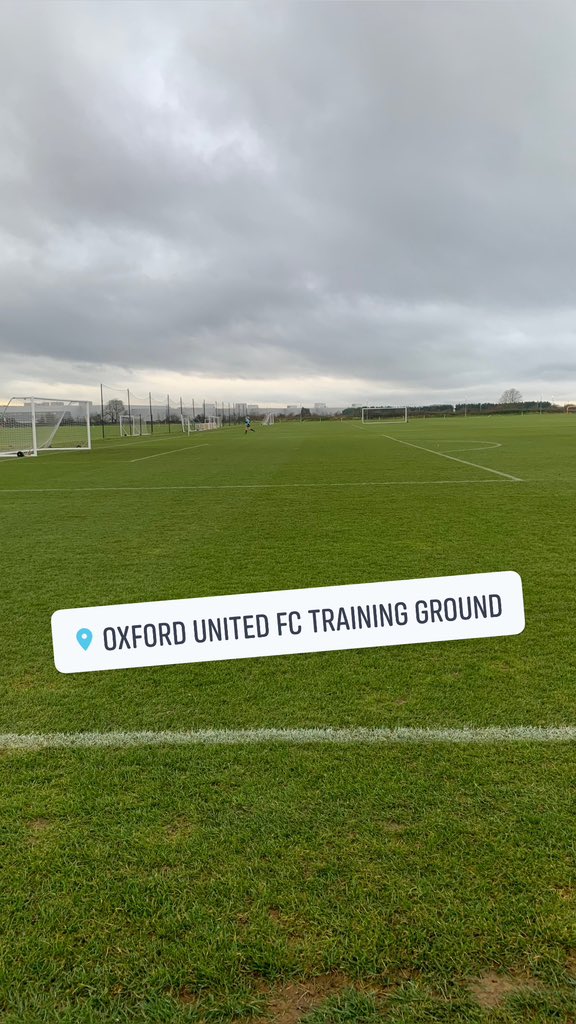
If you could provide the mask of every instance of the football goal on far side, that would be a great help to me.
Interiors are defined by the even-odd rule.
[[[92,403],[80,400],[28,397],[12,397],[5,405],[0,404],[0,457],[29,455],[36,456],[43,451],[56,451],[91,450],[90,413]]]
[[[394,420],[404,422],[408,422],[408,407],[403,406],[399,407],[363,407],[361,411],[362,415],[362,423],[379,422]]]
[[[192,420],[188,417],[183,416],[181,420],[182,424],[182,431],[185,433],[190,434],[195,432],[219,429],[222,425],[222,418],[218,416],[207,416],[203,422],[199,422]]]
[[[120,436],[142,436],[148,433],[146,421],[142,419],[142,416],[127,415],[121,414],[119,417],[119,426]]]

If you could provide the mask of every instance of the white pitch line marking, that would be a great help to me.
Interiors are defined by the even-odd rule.
[[[105,492],[194,491],[275,489],[290,488],[343,488],[388,487],[444,485],[448,486],[499,484],[505,484],[505,480],[485,478],[476,480],[429,480],[389,481],[309,483],[279,483],[273,484],[179,485],[129,486],[76,487],[46,488],[0,488],[0,495],[5,495],[88,492],[92,493]]]
[[[225,729],[210,729],[194,731],[143,731],[67,732],[21,734],[15,733],[0,734],[0,750],[33,750],[67,748],[116,748],[146,746],[234,746],[276,743],[281,744],[348,745],[354,744],[377,745],[426,744],[479,745],[517,743],[576,743],[576,725],[550,727],[522,726],[500,727],[426,728],[399,727],[395,728],[266,728],[233,730]]]
[[[441,452],[408,442],[394,437],[390,435],[382,434],[381,436],[407,446],[454,461],[495,474],[515,482],[522,482],[521,478],[518,478],[509,474],[487,467]]]
[[[158,454],[136,458],[138,459],[129,460],[130,463],[133,463],[164,456],[172,453],[192,450],[209,446],[208,443],[198,445],[184,446],[178,449],[171,450],[164,452],[156,453]]]

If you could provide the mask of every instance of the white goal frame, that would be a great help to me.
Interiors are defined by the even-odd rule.
[[[270,426],[274,425],[275,421],[275,414],[272,412],[267,412],[262,421],[262,426]]]
[[[196,422],[194,425],[194,431],[205,431],[219,429],[222,425],[222,417],[218,416],[208,416],[204,422]]]
[[[195,432],[218,429],[222,426],[222,417],[210,416],[212,417],[207,417],[205,422],[198,422],[186,416],[182,416],[181,420],[183,433],[185,433],[189,435]]]
[[[121,437],[138,436],[142,436],[147,434],[146,425],[141,416],[137,416],[124,414],[120,414],[119,419],[119,429]]]
[[[402,422],[408,422],[408,406],[399,406],[397,407],[363,407],[361,411],[363,424],[374,422],[381,422],[394,419],[395,417],[385,414],[397,410],[402,414],[401,419]],[[366,413],[377,414],[366,417]],[[377,417],[379,412],[383,413],[382,417]]]
[[[5,405],[0,405],[0,458],[6,457],[35,456],[42,452],[88,451],[92,449],[91,427],[90,420],[92,402],[84,400],[72,399],[43,398],[32,396],[12,396]],[[65,416],[72,411],[82,414],[76,422],[79,429],[78,436],[82,436],[82,443],[66,445],[52,444]],[[16,443],[5,448],[1,449],[2,435],[11,429],[28,434],[25,445]],[[49,433],[42,437],[40,428],[49,428]],[[49,424],[42,423],[42,419],[50,417]],[[12,438],[17,443],[18,437]]]

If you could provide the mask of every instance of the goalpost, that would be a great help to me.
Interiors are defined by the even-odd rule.
[[[264,417],[262,422],[262,426],[269,426],[274,425],[275,421],[275,416],[273,412],[268,412]]]
[[[35,456],[44,451],[60,451],[91,450],[90,418],[91,402],[67,399],[49,399],[34,397],[11,397],[8,402],[0,406],[0,457],[17,456]]]
[[[362,423],[379,422],[394,420],[404,422],[408,422],[408,406],[402,406],[400,407],[381,407],[377,408],[371,407],[363,407],[361,411],[362,415]]]

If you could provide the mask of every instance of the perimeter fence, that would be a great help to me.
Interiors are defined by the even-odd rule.
[[[92,406],[91,422],[97,437],[108,438],[116,436],[139,436],[147,434],[159,435],[200,430],[215,426],[226,427],[241,423],[246,414],[247,408],[246,403],[230,403],[191,399],[185,400],[181,397],[168,394],[160,396],[151,392],[140,394],[129,388],[112,387],[106,384],[99,384],[98,400]]]

